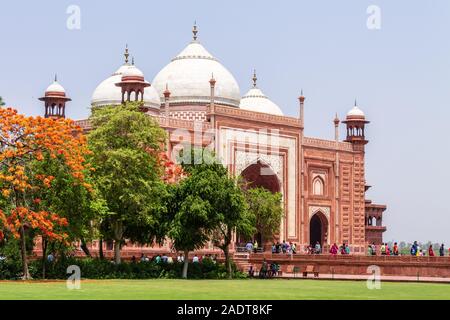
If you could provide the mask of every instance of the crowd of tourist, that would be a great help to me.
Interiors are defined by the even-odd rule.
[[[324,254],[323,249],[319,241],[313,246],[311,245],[304,247],[303,251],[299,252],[296,243],[284,241],[273,243],[271,250],[272,254],[284,254],[291,255],[299,253],[307,254]],[[367,252],[367,256],[374,256],[378,255],[387,256],[397,256],[401,255],[401,251],[397,242],[394,242],[391,246],[387,243],[383,243],[379,246],[374,243],[368,245]],[[431,244],[426,250],[420,247],[417,241],[414,241],[409,250],[411,256],[445,256],[447,251],[450,256],[450,248],[446,250],[444,244],[440,245],[438,252],[435,252]],[[266,263],[265,259],[260,271],[260,277],[272,277],[279,273],[279,266],[276,262]],[[148,256],[142,253],[139,261],[145,262],[153,261],[157,263],[166,263],[171,264],[175,261],[173,257],[164,253],[163,255],[158,254],[150,259]],[[351,254],[349,245],[345,243],[339,246],[335,243],[329,248],[329,254],[334,255],[347,255]],[[208,254],[201,256],[195,254],[192,258],[191,263],[202,263],[206,258],[215,263],[217,262],[217,254],[214,255]],[[250,241],[246,244],[245,248],[248,253],[256,253],[261,249],[258,245],[257,241],[252,242]],[[176,262],[183,263],[185,258],[183,254],[178,254],[176,258]],[[252,277],[255,271],[251,267],[248,274]],[[50,262],[54,260],[53,255],[49,253],[48,260]],[[133,263],[138,261],[134,255],[131,260]]]
[[[368,250],[367,254],[373,256],[379,254],[383,256],[396,256],[401,255],[399,247],[397,242],[393,242],[395,243],[390,247],[387,243],[382,243],[379,248],[379,252],[377,247],[374,242],[368,246]],[[428,256],[432,257],[437,256],[434,251],[433,245],[429,244],[428,249],[421,248],[417,241],[414,241],[409,250],[410,256]],[[441,243],[438,254],[440,256],[445,256],[445,245]],[[450,247],[448,250],[450,256]]]
[[[284,239],[282,243],[278,242],[272,244],[271,249],[272,254],[284,254],[291,255],[299,253],[304,254],[322,254],[326,252],[318,241],[313,245],[309,245],[304,247],[298,248],[297,244],[292,242],[286,242]],[[367,250],[367,255],[372,256],[378,255],[387,256],[393,256],[404,255],[405,251],[404,247],[400,248],[397,242],[392,243],[394,244],[382,243],[379,246],[374,243],[368,245]],[[427,249],[421,248],[417,241],[414,241],[410,249],[410,254],[413,256],[446,256],[446,250],[444,244],[440,245],[439,252],[434,252],[433,245],[429,245]],[[350,247],[346,242],[339,246],[335,242],[329,249],[328,253],[332,255],[347,255],[351,253]],[[262,252],[262,248],[259,247],[257,241],[249,241],[245,246],[245,250],[249,253],[253,253]],[[450,247],[447,252],[450,256]]]

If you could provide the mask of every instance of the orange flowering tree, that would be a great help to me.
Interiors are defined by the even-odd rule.
[[[31,279],[28,267],[26,245],[27,235],[39,234],[48,239],[65,242],[68,237],[64,229],[68,224],[67,219],[49,210],[47,206],[43,206],[39,197],[47,189],[51,189],[55,177],[38,164],[51,159],[73,177],[75,183],[80,184],[87,188],[91,187],[84,182],[86,168],[85,157],[88,153],[86,139],[81,130],[72,120],[64,119],[54,119],[38,117],[27,117],[10,108],[0,108],[0,194],[2,206],[0,210],[0,238],[7,234],[19,240],[23,267],[23,279]]]

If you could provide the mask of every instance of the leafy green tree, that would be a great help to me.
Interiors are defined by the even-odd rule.
[[[5,105],[5,102],[4,102],[2,97],[0,95],[0,107]]]
[[[181,183],[186,189],[182,197],[181,210],[177,211],[185,217],[191,217],[193,221],[183,221],[186,223],[180,223],[179,227],[194,226],[194,230],[185,229],[186,236],[201,240],[195,243],[196,248],[203,247],[207,240],[212,240],[216,246],[223,250],[225,257],[228,276],[232,276],[231,258],[229,252],[229,247],[232,240],[233,232],[239,232],[243,234],[252,234],[254,230],[251,219],[247,211],[247,206],[244,195],[237,181],[229,175],[227,168],[215,161],[214,155],[206,149],[193,149],[188,159],[182,159],[182,165],[184,170],[189,177]],[[190,250],[196,249],[191,245]],[[202,236],[198,237],[199,230]],[[195,225],[195,221],[200,223]]]
[[[108,214],[103,218],[101,230],[104,238],[114,240],[114,259],[117,265],[121,262],[120,251],[125,239],[143,244],[151,243],[155,240],[161,241],[162,237],[161,229],[159,225],[165,210],[161,200],[166,192],[166,187],[161,178],[164,172],[164,168],[160,163],[160,155],[163,150],[166,134],[152,118],[140,111],[138,104],[129,103],[124,106],[111,106],[94,109],[90,120],[94,129],[89,133],[88,139],[89,147],[92,152],[90,162],[95,170],[92,174],[96,188],[106,202],[108,209]]]
[[[217,180],[216,174],[210,170],[197,171],[190,172],[189,176],[184,179],[178,184],[169,185],[170,195],[167,199],[167,207],[168,213],[166,217],[167,225],[167,234],[171,239],[175,248],[184,253],[184,263],[182,277],[187,278],[189,252],[204,247],[206,243],[210,240],[216,221],[216,213],[209,200],[214,191],[215,186],[213,182]]]
[[[93,188],[89,174],[89,170],[86,169],[84,173],[85,177],[84,183],[78,183],[74,177],[67,171],[65,167],[60,165],[61,159],[55,158],[45,155],[44,159],[39,162],[35,161],[33,169],[39,172],[46,172],[53,177],[51,184],[51,188],[42,189],[36,194],[36,198],[40,200],[38,205],[40,209],[58,213],[60,217],[66,218],[69,223],[66,229],[68,243],[81,242],[81,248],[87,256],[91,256],[87,243],[95,238],[98,221],[107,209],[106,205],[103,199],[99,196],[99,192]],[[46,256],[49,249],[62,253],[69,248],[65,246],[61,246],[61,242],[50,241],[44,234],[42,240],[43,278],[45,278]]]
[[[282,218],[284,217],[284,212],[282,204],[282,197],[281,193],[273,193],[266,189],[261,187],[253,188],[245,190],[245,194],[251,216],[257,231],[261,234],[263,241],[270,239],[279,232]]]

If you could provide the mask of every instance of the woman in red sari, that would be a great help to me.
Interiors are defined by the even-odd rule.
[[[428,255],[430,256],[434,256],[434,252],[432,246],[433,245],[430,245],[428,251]]]

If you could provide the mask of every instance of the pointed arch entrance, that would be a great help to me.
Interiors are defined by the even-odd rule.
[[[261,187],[273,193],[281,192],[281,185],[280,181],[278,177],[270,165],[261,160],[257,160],[255,163],[251,164],[246,168],[242,171],[241,176],[244,180],[245,184],[245,188],[249,188],[248,189]],[[263,239],[259,232],[252,238],[255,240],[261,245],[269,239]],[[239,235],[237,235],[237,243],[243,243],[251,239],[245,239]]]
[[[247,188],[253,188],[262,187],[268,190],[273,193],[280,192],[281,190],[280,182],[277,176],[270,166],[264,162],[259,159],[257,162],[250,165],[242,171],[241,175],[247,184]]]
[[[328,221],[325,215],[320,211],[319,211],[313,215],[310,220],[310,242],[311,246],[315,246],[318,241],[322,248],[327,243],[328,231]]]

